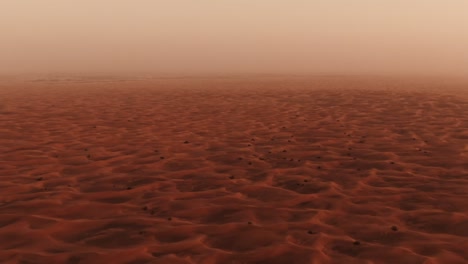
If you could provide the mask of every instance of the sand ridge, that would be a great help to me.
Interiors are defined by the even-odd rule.
[[[370,79],[341,79],[333,76],[314,79],[168,79],[120,82],[32,82],[3,86],[0,91],[5,106],[0,112],[0,261],[4,263],[425,263],[468,263],[468,154],[468,101],[465,97],[443,92],[430,84]]]

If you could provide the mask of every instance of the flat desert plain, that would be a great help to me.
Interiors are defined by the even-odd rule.
[[[0,87],[0,263],[48,264],[53,263],[124,263],[128,264],[151,263],[227,263],[289,263],[356,263],[447,264],[468,263],[468,101],[466,84],[454,82],[366,77],[321,76],[317,77],[156,78],[141,80],[100,79],[93,78],[56,80],[2,81]]]

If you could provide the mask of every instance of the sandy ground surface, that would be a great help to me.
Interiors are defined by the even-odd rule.
[[[265,263],[360,263],[445,264],[468,263],[468,112],[467,85],[418,81],[365,78],[341,78],[330,76],[311,79],[256,78],[181,79],[171,78],[139,81],[107,80],[37,80],[33,82],[2,82],[0,88],[0,263]]]

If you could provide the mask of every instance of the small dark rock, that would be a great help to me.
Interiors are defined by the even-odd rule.
[[[78,264],[80,263],[82,259],[80,257],[76,256],[70,256],[72,257],[68,258],[68,262],[66,263],[73,264]]]
[[[353,244],[357,246],[361,244],[360,241],[354,241]]]
[[[43,177],[40,177],[35,180],[39,181],[42,181],[43,179]]]
[[[391,229],[393,231],[398,231],[398,227],[396,226],[392,226]]]

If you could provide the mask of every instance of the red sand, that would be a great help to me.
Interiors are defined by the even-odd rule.
[[[437,89],[447,84],[359,78],[322,77],[313,79],[294,78],[236,79],[163,79],[147,81],[129,81],[3,82],[0,91],[0,263],[280,263],[468,263],[468,99],[458,94]]]

